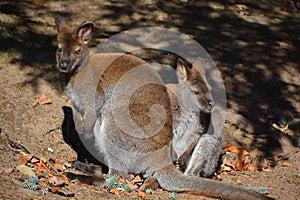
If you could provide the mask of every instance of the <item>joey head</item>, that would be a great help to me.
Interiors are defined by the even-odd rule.
[[[93,33],[93,23],[84,23],[73,30],[69,27],[63,18],[59,17],[55,19],[58,32],[57,66],[60,79],[68,97],[72,100],[74,120],[76,129],[87,149],[109,168],[110,173],[116,172],[127,173],[141,173],[146,176],[156,178],[162,188],[171,191],[191,192],[209,196],[236,199],[267,199],[267,197],[220,182],[200,177],[185,175],[173,166],[171,155],[172,121],[172,115],[167,91],[159,76],[145,61],[130,55],[115,53],[88,54],[87,49],[87,44]]]

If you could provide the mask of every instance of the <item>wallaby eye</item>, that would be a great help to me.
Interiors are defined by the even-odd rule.
[[[74,51],[74,54],[79,55],[81,51],[81,49]]]
[[[193,90],[194,94],[199,95],[200,93],[201,92],[197,90]]]
[[[62,52],[62,50],[63,49],[59,48],[57,50],[58,53]]]

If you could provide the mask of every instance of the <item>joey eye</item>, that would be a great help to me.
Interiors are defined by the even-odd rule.
[[[81,51],[81,49],[74,51],[74,54],[79,55]]]
[[[193,90],[194,94],[199,95],[200,93],[201,92],[197,90]]]

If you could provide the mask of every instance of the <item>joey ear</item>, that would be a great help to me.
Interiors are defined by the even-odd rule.
[[[58,33],[61,29],[62,25],[66,25],[66,21],[64,17],[60,16],[57,16],[55,19],[55,23]]]
[[[78,35],[77,36],[83,41],[83,43],[87,44],[92,37],[94,32],[94,24],[90,22],[84,22],[84,23],[79,26],[79,27],[74,30],[74,33]]]
[[[185,64],[183,60],[179,58],[177,61],[177,65],[176,69],[178,77],[180,81],[186,81],[188,77],[189,69],[187,65]]]
[[[203,76],[205,76],[206,72],[206,68],[205,61],[203,58],[199,57],[194,61],[193,65],[192,70],[196,70]],[[196,67],[198,69],[193,69]]]

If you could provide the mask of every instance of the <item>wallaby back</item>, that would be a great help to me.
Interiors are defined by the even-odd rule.
[[[93,54],[89,55],[83,50],[93,31],[93,25],[85,22],[73,31],[66,27],[66,23],[59,17],[56,21],[59,43],[64,45],[60,46],[57,54],[58,68],[62,84],[72,101],[74,108],[74,119],[76,128],[84,143],[90,145],[89,150],[109,167],[110,172],[123,172],[140,173],[157,178],[162,188],[172,191],[186,191],[227,198],[240,199],[265,199],[263,196],[222,183],[203,178],[183,175],[172,163],[171,155],[172,115],[167,91],[157,73],[141,59],[129,55],[111,54]],[[78,46],[80,51],[75,50]]]

